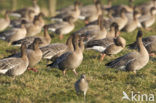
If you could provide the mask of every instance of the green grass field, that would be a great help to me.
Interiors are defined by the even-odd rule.
[[[126,47],[122,52],[117,55],[110,56],[106,56],[103,62],[99,62],[99,53],[92,51],[84,51],[84,59],[82,63],[79,68],[77,68],[78,75],[77,78],[71,70],[67,72],[66,76],[63,76],[63,72],[55,68],[50,70],[45,65],[52,62],[50,61],[43,60],[35,67],[39,69],[37,73],[30,71],[26,71],[23,75],[13,78],[8,76],[0,75],[0,103],[58,103],[80,103],[84,102],[83,99],[83,94],[78,96],[77,96],[74,88],[74,84],[83,72],[86,75],[89,82],[89,89],[87,93],[87,102],[90,103],[131,103],[131,101],[125,100],[122,101],[123,91],[125,91],[129,96],[133,90],[136,93],[140,92],[140,94],[152,94],[156,95],[156,58],[151,58],[148,64],[142,69],[135,74],[131,72],[119,71],[109,68],[105,67],[105,64],[110,61],[131,51]],[[6,57],[11,54],[19,51],[19,47],[8,46],[8,43],[0,40],[0,58]],[[133,31],[135,32],[129,33],[121,33],[121,36],[127,40],[127,44],[134,42],[136,37],[137,30]],[[72,4],[72,0],[57,0],[58,8],[64,7]],[[143,30],[144,37],[151,35],[156,35],[156,23],[151,27],[154,28],[150,31]],[[83,27],[84,23],[81,21],[77,21],[75,30],[73,32]],[[52,39],[52,43],[59,42],[65,42],[67,38],[70,34],[65,37],[63,41],[58,40],[58,36]],[[126,4],[128,0],[117,0],[112,4],[119,4],[123,3]],[[87,4],[91,3],[92,0],[80,0],[82,3]],[[144,2],[148,0],[135,0],[135,4],[139,4]],[[28,0],[21,0],[24,2],[29,5]],[[43,5],[42,0],[39,1],[40,5]],[[148,103],[144,101],[139,103]],[[6,7],[10,5],[6,3]],[[105,3],[105,0],[102,1]],[[156,101],[156,96],[155,100]]]

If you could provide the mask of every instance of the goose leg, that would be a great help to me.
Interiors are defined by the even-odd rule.
[[[74,68],[73,71],[76,76],[78,75],[78,74]]]
[[[64,36],[61,34],[59,36],[60,41],[61,40],[62,40]]]
[[[35,68],[29,68],[27,69],[35,72],[37,72],[39,71]]]
[[[86,91],[84,91],[84,101],[86,101]]]
[[[64,70],[63,73],[64,77],[66,73],[66,70]]]
[[[101,56],[100,61],[104,61],[103,60],[105,56],[106,55],[102,53]]]
[[[149,31],[153,29],[151,28],[145,28],[145,30]]]

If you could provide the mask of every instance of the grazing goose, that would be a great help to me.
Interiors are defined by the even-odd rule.
[[[61,71],[62,69],[64,76],[67,70],[71,70],[73,71],[75,75],[77,75],[76,68],[78,68],[81,63],[83,59],[83,49],[81,48],[84,48],[83,45],[84,47],[83,43],[83,39],[80,39],[80,44],[82,45],[79,45],[79,37],[78,35],[74,35],[74,37],[72,41],[74,49],[74,51],[70,51],[63,54],[51,64],[47,65],[53,67],[58,67]]]
[[[49,34],[47,28],[48,30],[47,26],[44,26],[44,36],[43,37],[41,36],[29,36],[24,38],[17,41],[12,42],[12,45],[19,46],[23,43],[25,42],[27,46],[27,47],[33,43],[33,42],[36,38],[40,38],[41,39],[41,43],[40,43],[39,47],[43,47],[49,45],[51,41],[51,38]]]
[[[85,19],[85,24],[87,24],[94,21],[96,21],[98,19],[99,15],[102,15],[102,7],[101,7],[101,3],[97,0],[95,4],[96,11],[91,11],[91,12],[89,12],[90,10],[86,12],[84,12],[84,14],[81,15],[83,17],[84,16]],[[85,10],[85,8],[83,10]],[[83,13],[83,12],[82,13]]]
[[[88,81],[86,80],[86,76],[83,74],[82,74],[79,80],[77,80],[75,84],[75,88],[77,95],[79,92],[83,92],[84,94],[84,100],[86,100],[86,94],[88,90],[89,86],[88,85]]]
[[[21,49],[21,57],[15,57],[5,58],[0,60],[0,73],[3,74],[7,74],[13,76],[17,76],[22,74],[26,71],[29,64],[29,62],[26,51],[26,45],[24,44],[22,44]]]
[[[46,45],[48,46],[42,47],[40,48],[43,54],[43,58],[46,59],[51,59],[51,60],[58,57],[64,53],[68,51],[73,51],[72,38],[72,36],[71,36],[67,39],[66,44],[61,43],[57,43]]]
[[[123,31],[130,32],[134,31],[137,27],[141,27],[141,25],[138,19],[140,17],[140,13],[138,11],[134,11],[133,16],[133,20],[130,20],[127,24],[123,29]]]
[[[156,55],[154,54],[156,51],[156,36],[152,35],[154,36],[149,36],[142,39],[144,45],[148,52],[148,54],[149,52],[151,56],[152,56]],[[137,43],[135,42],[131,44],[129,44],[129,47],[132,49],[137,49]]]
[[[68,17],[67,21],[59,22],[57,22],[53,24],[49,24],[48,26],[48,30],[49,30],[56,33],[57,34],[59,34],[59,38],[62,40],[63,39],[63,35],[70,33],[75,27],[74,20],[74,18],[70,16],[71,17]]]
[[[77,34],[82,36],[80,37],[84,37],[85,42],[87,42],[91,40],[96,40],[105,38],[107,34],[107,31],[103,25],[103,17],[101,14],[98,19],[98,25],[90,25],[83,28],[75,32]]]
[[[110,37],[98,40],[93,40],[86,43],[85,47],[88,49],[94,50],[100,52],[101,54],[101,59],[100,57],[101,62],[103,60],[105,55],[111,55],[119,53],[126,45],[126,40],[123,38],[117,35],[119,35],[119,32],[117,24],[116,25],[116,29],[115,27],[116,31],[115,29],[116,33],[115,31],[115,37],[111,38],[113,37]]]
[[[0,39],[5,40],[9,42],[9,45],[13,44],[11,43],[13,42],[24,38],[25,37],[27,32],[24,24],[21,24],[21,26],[16,28],[12,28],[1,33],[0,34]]]
[[[40,12],[40,8],[37,3],[37,0],[32,0],[33,2],[33,6],[31,7],[29,7],[17,10],[12,12],[11,15],[12,16],[20,17],[24,17],[28,11],[29,12],[30,10],[35,12],[33,13],[36,15],[38,15]]]
[[[138,31],[137,37],[136,40],[138,49],[139,50],[135,52],[131,52],[114,60],[106,64],[106,66],[113,68],[122,69],[120,70],[134,71],[132,72],[136,73],[136,71],[141,69],[148,63],[149,59],[149,55],[146,49],[143,44],[142,39],[143,34],[142,31]]]
[[[0,18],[0,31],[2,31],[6,29],[10,24],[10,19],[8,15],[8,12],[5,13],[5,18]]]
[[[74,18],[74,20],[73,18],[74,22],[77,20],[80,15],[80,11],[79,6],[80,4],[77,0],[74,4],[74,9],[72,10],[67,11],[57,15],[54,17],[53,16],[51,20],[54,21],[52,20],[57,21],[63,21],[65,19],[66,21],[66,18],[70,17],[70,16]]]
[[[146,15],[146,18],[146,20],[145,18],[145,17],[143,17],[145,20],[143,21],[141,23],[143,28],[147,29],[148,28],[154,24],[155,23],[155,19],[156,9],[155,7],[152,7],[150,10],[150,16],[147,17]],[[140,19],[141,19],[141,18],[140,17]]]

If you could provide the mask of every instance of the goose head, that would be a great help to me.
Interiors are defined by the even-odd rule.
[[[98,13],[101,9],[102,10],[101,4],[100,0],[98,0],[95,2],[95,6],[97,10]]]
[[[133,13],[133,20],[137,20],[141,15],[139,11],[135,10]]]
[[[74,3],[74,7],[75,11],[78,10],[79,10],[79,6],[82,4],[78,1],[75,1]]]
[[[33,50],[38,50],[39,48],[39,46],[42,42],[40,38],[36,38],[32,44],[33,46]]]
[[[119,46],[123,47],[123,49],[126,45],[126,40],[119,36],[119,38],[118,36],[115,40],[116,45]]]
[[[81,74],[80,80],[81,79],[86,79],[86,78],[85,74]]]
[[[79,52],[80,48],[79,47],[79,42],[80,36],[78,34],[74,34],[76,35],[73,35],[72,44],[73,44],[74,50],[75,52]]]
[[[121,17],[125,16],[125,13],[128,11],[124,8],[122,8],[120,14]]]
[[[156,13],[156,8],[154,7],[153,6],[150,10],[150,13],[153,17]]]
[[[114,22],[114,23],[111,24],[111,28],[115,31],[115,38],[119,36],[120,32],[119,33],[119,28],[118,24]]]

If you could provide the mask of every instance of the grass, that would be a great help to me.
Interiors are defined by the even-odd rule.
[[[23,103],[32,103],[30,102],[37,103],[41,102],[44,103],[79,103],[83,102],[83,95],[77,96],[74,87],[74,82],[78,79],[81,73],[85,73],[89,82],[89,89],[87,95],[87,102],[92,103],[132,103],[126,100],[122,101],[122,96],[123,96],[122,92],[125,91],[129,96],[132,90],[136,93],[140,92],[140,94],[154,94],[156,97],[156,59],[151,57],[148,64],[142,69],[135,74],[131,72],[117,71],[118,70],[108,68],[104,66],[106,63],[114,59],[131,51],[126,47],[122,52],[117,55],[109,56],[106,57],[103,62],[99,62],[99,53],[92,51],[84,51],[84,59],[82,63],[79,68],[76,69],[79,74],[79,76],[75,76],[71,70],[67,72],[66,76],[63,76],[63,73],[59,70],[54,68],[50,70],[45,65],[51,62],[49,61],[43,60],[35,67],[39,69],[37,73],[30,71],[26,71],[23,75],[13,78],[8,76],[0,75],[0,103],[16,103],[14,102]],[[0,58],[5,57],[13,53],[20,49],[12,46],[7,46],[7,42],[0,41]],[[121,35],[127,40],[127,44],[131,43],[131,42],[135,41],[137,30],[131,33],[121,33]],[[70,4],[72,4],[71,0],[58,0],[58,8],[64,7]],[[144,36],[155,35],[156,33],[156,23],[152,27],[152,31],[143,30]],[[73,32],[83,27],[84,25],[82,21],[78,21],[76,24],[76,28]],[[57,42],[64,42],[70,34],[65,37],[63,41],[59,41],[56,36],[52,41],[52,43]],[[118,2],[116,1],[113,3],[116,4],[127,3],[127,0],[118,0]],[[136,0],[134,3],[139,4],[147,0]],[[85,0],[79,0],[87,4],[91,3],[91,1]],[[21,0],[25,2],[28,0]],[[29,4],[28,2],[25,4]],[[7,6],[9,5],[7,2]],[[142,103],[144,102],[139,102]]]

